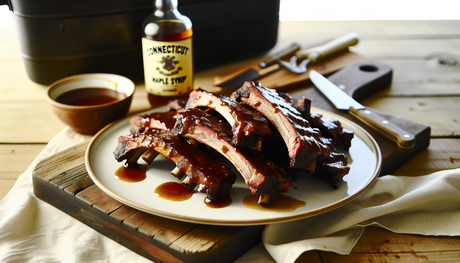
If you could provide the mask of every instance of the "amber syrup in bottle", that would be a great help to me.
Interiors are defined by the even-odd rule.
[[[193,69],[192,24],[189,18],[180,14],[177,8],[177,0],[154,0],[155,9],[153,13],[144,20],[143,27],[142,49],[143,57],[145,87],[147,92],[149,101],[152,107],[157,107],[167,104],[168,100],[181,99],[179,98],[187,99],[189,94],[193,90],[194,78]]]

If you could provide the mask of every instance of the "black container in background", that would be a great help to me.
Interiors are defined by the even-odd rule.
[[[0,0],[0,4],[8,4],[14,15],[15,25],[21,48],[21,52],[29,78],[40,84],[47,85],[63,77],[84,73],[113,73],[123,75],[134,80],[143,80],[143,71],[141,45],[141,27],[143,20],[153,12],[153,0],[87,0],[73,1],[51,0]],[[279,12],[279,0],[179,0],[179,11],[192,20],[194,33],[193,40],[195,69],[200,69],[260,54],[269,50],[276,44],[278,32]]]

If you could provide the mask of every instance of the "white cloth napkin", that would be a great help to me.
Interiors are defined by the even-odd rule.
[[[374,185],[361,196],[349,203],[339,208],[323,214],[308,218],[291,222],[270,225],[265,228],[263,234],[263,242],[270,255],[278,262],[286,263],[294,262],[304,251],[315,250],[330,251],[345,255],[349,254],[367,226],[372,225],[382,227],[396,233],[431,235],[456,236],[460,235],[460,169],[452,169],[418,177],[396,176],[390,175],[378,178]]]

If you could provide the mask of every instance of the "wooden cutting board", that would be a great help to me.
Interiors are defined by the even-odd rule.
[[[371,128],[367,127],[363,123],[346,112],[337,110],[332,103],[315,88],[311,84],[300,91],[291,93],[292,97],[300,98],[303,96],[310,98],[313,106],[335,113],[353,121],[367,130],[374,138],[377,142],[381,150],[383,163],[380,175],[387,175],[392,173],[404,164],[429,146],[430,140],[431,128],[427,125],[375,110],[376,109],[366,108],[376,113],[405,130],[415,135],[416,140],[416,144],[413,150],[405,153],[398,151],[397,147]],[[392,81],[392,68],[388,65],[372,61],[359,61],[345,67],[334,73],[327,78],[338,86],[343,88],[345,92],[356,100],[360,101],[381,90],[390,86]]]
[[[205,225],[177,221],[163,218],[134,209],[115,200],[100,190],[91,180],[86,170],[84,160],[87,141],[43,160],[36,166],[33,172],[33,184],[34,192],[37,197],[61,210],[76,219],[140,255],[157,262],[232,262],[241,256],[261,241],[262,226],[227,226]],[[343,85],[346,92],[357,99],[362,99],[386,87],[391,83],[392,71],[388,66],[381,64],[374,64],[381,69],[372,76],[359,74],[358,70],[361,64],[354,64],[334,74],[329,78],[336,84]],[[372,132],[382,150],[383,160],[382,175],[392,172],[428,146],[429,142],[430,130],[428,126],[385,114],[379,113],[416,135],[417,144],[415,149],[409,153],[401,153],[397,151],[396,147]],[[293,94],[295,97],[308,96],[312,101],[313,106],[338,113],[328,101],[312,87]],[[342,112],[338,114],[351,118]]]
[[[286,69],[280,68],[277,63],[269,68],[276,68],[272,73],[256,79],[254,80],[261,82],[264,86],[276,89],[280,91],[287,91],[303,87],[311,83],[309,77],[309,71],[301,74],[293,73]],[[344,51],[324,60],[320,63],[308,65],[308,70],[313,69],[324,75],[329,75],[343,68],[356,62],[368,60],[367,58],[357,53],[349,51]],[[221,89],[220,93],[227,94],[233,91],[235,89],[229,88],[218,88],[219,84],[229,80],[241,73],[250,68],[257,69],[259,61],[257,61],[217,74],[214,78],[214,85],[216,85],[218,89]]]

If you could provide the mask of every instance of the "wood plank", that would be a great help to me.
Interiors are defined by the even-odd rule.
[[[350,49],[365,56],[375,60],[392,59],[415,59],[413,58],[423,59],[432,54],[437,53],[448,53],[456,56],[460,56],[460,39],[456,38],[452,39],[430,39],[417,38],[409,39],[387,39],[383,37],[376,39],[369,39],[364,36],[360,42],[356,47]]]
[[[37,165],[34,170],[34,173],[44,175],[43,179],[48,180],[54,179],[61,174],[66,172],[71,169],[81,166],[84,162],[84,154],[82,154],[86,149],[89,141],[75,145],[64,151],[60,155],[56,154],[48,157]],[[65,159],[65,162],[61,161]]]
[[[395,175],[404,175],[413,176],[424,175],[443,170],[460,168],[460,158],[457,151],[460,149],[460,139],[437,139],[435,138],[431,140],[430,145],[427,150],[423,151],[393,173]]]
[[[367,227],[362,236],[353,249],[350,255],[344,256],[329,252],[319,252],[323,262],[417,262],[421,261],[438,262],[457,262],[452,259],[460,257],[460,237],[451,237],[441,236],[437,237],[403,234],[396,234],[384,229],[376,227]]]
[[[103,197],[99,199],[96,203],[93,204],[93,207],[100,210],[101,211],[108,214],[116,210],[122,206],[123,206],[123,204],[116,200],[112,198],[108,195],[104,193]]]
[[[64,189],[72,185],[76,182],[81,181],[86,175],[87,177],[85,164],[84,163],[73,167],[66,171],[60,174],[56,177],[50,180],[50,184],[51,183],[62,189]]]
[[[139,232],[151,237],[169,246],[179,238],[197,226],[196,224],[172,220],[160,217],[153,217],[146,222],[138,228]]]
[[[17,58],[11,61],[13,59],[8,59],[7,63],[0,63],[0,70],[2,70],[2,75],[0,75],[0,79],[2,83],[2,87],[0,90],[0,101],[4,101],[13,102],[25,100],[30,101],[35,101],[41,99],[45,99],[47,87],[46,86],[35,83],[29,79],[24,67],[23,61],[19,54],[19,51],[9,51],[13,53],[11,54],[16,54]],[[0,54],[2,57],[4,56]]]
[[[407,251],[409,252],[389,253],[380,253],[374,254],[370,253],[360,254],[340,255],[329,253],[321,253],[321,257],[324,262],[345,263],[368,262],[383,262],[387,263],[416,262],[458,262],[458,258],[460,258],[460,251],[441,251],[425,252],[421,252]]]
[[[216,240],[220,239],[229,235],[233,232],[238,231],[238,227],[224,226],[200,225],[200,226],[192,230],[182,237],[178,241],[174,242],[173,246],[177,248],[182,249],[186,247],[190,250],[194,252],[199,252],[206,251],[216,243]]]
[[[173,243],[172,242],[171,247],[179,251],[185,251],[186,250],[194,254],[194,259],[198,261],[215,262],[219,262],[225,259],[232,262],[241,256],[234,253],[235,248],[242,249],[243,255],[251,248],[260,243],[263,226],[249,226],[245,227],[204,225],[199,225],[199,226],[186,233]],[[215,248],[219,248],[219,253],[215,253]]]
[[[0,158],[1,162],[0,169],[0,180],[4,179],[13,180],[17,179],[31,164],[45,146],[45,144],[0,144]]]
[[[25,101],[21,103],[0,103],[0,123],[4,123],[5,127],[0,125],[0,137],[3,143],[47,143],[59,132],[66,126],[52,113],[51,107],[44,101]],[[34,131],[32,133],[30,127],[34,127]]]
[[[453,96],[447,97],[417,97],[413,98],[407,97],[392,97],[380,98],[376,96],[372,96],[362,101],[362,104],[383,112],[406,119],[425,124],[431,127],[431,134],[433,137],[452,136],[456,136],[460,135],[460,97]]]
[[[72,184],[64,188],[64,191],[72,195],[75,195],[82,190],[87,188],[94,184],[94,183],[89,176],[84,177],[80,177],[80,176],[75,179],[79,179],[75,181],[74,180]]]
[[[460,251],[460,237],[438,236],[427,236],[404,234],[394,235],[394,233],[384,229],[379,229],[376,227],[368,227],[371,229],[365,231],[362,236],[353,249],[351,253],[404,253],[410,251],[420,252],[443,251]]]
[[[137,229],[145,223],[154,217],[156,216],[140,211],[136,211],[135,213],[126,218],[123,222],[123,223],[132,228]]]
[[[101,190],[100,188],[95,185],[92,185],[87,188],[81,191],[75,195],[76,198],[81,200],[92,206],[93,208],[97,209],[106,214],[109,214],[124,205],[112,198]]]
[[[393,69],[393,79],[391,87],[383,90],[376,95],[376,97],[397,96],[438,96],[443,95],[448,96],[460,94],[460,90],[457,85],[460,81],[460,75],[453,72],[458,72],[460,64],[460,57],[454,57],[450,55],[443,55],[439,54],[432,57],[428,57],[423,60],[378,60],[381,62],[390,65]],[[456,65],[449,65],[443,64],[446,59],[456,60]]]
[[[33,161],[43,149],[46,146],[43,144],[0,144],[0,189],[0,201],[4,198],[15,184],[18,177],[30,166]]]
[[[105,193],[104,193],[95,185],[93,185],[81,191],[75,195],[75,197],[91,206],[96,203],[99,199],[104,197]],[[39,177],[42,178],[46,180],[45,177],[41,176]]]
[[[130,216],[137,212],[137,210],[128,206],[124,205],[111,213],[110,212],[110,216],[117,220],[118,220],[121,222]]]

